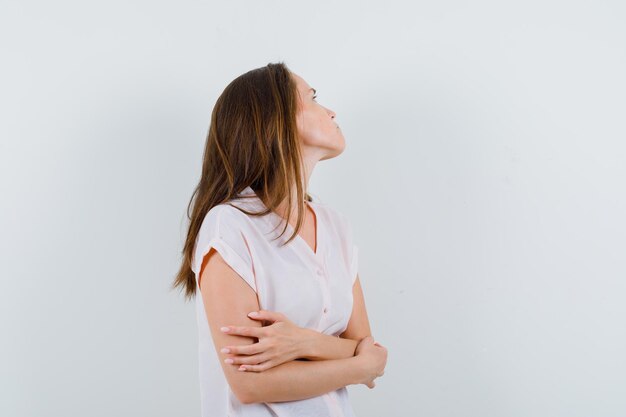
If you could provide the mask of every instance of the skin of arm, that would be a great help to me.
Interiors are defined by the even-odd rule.
[[[223,259],[219,253],[212,248],[203,260],[200,275],[200,286],[203,302],[215,348],[223,369],[225,377],[235,395],[242,403],[291,401],[309,398],[352,384],[363,383],[365,368],[358,356],[318,361],[290,361],[261,372],[239,371],[238,366],[225,363],[227,355],[220,352],[219,347],[229,345],[246,345],[259,341],[248,337],[224,333],[219,329],[225,322],[238,326],[262,327],[262,323],[251,319],[247,316],[247,312],[260,310],[256,293]]]
[[[363,293],[358,274],[353,285],[353,307],[350,320],[345,331],[338,337],[321,333],[311,329],[304,329],[311,333],[311,343],[307,344],[305,350],[300,357],[309,360],[321,360],[340,359],[353,357],[359,341],[368,336],[372,336]]]
[[[247,403],[292,401],[310,398],[354,384],[363,383],[363,373],[360,368],[360,361],[358,357],[351,357],[342,359],[334,359],[319,361],[300,361],[296,360],[284,363],[261,372],[249,372],[233,371],[245,374],[248,386],[255,388],[247,390],[242,402]]]

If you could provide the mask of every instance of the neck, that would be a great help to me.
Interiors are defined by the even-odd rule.
[[[320,159],[313,156],[305,154],[303,157],[304,161],[303,168],[303,173],[304,179],[303,181],[304,193],[305,197],[308,189],[309,179],[317,162]],[[298,203],[296,186],[295,182],[292,186],[292,193],[291,197],[292,205],[292,210],[291,219],[295,219],[297,215]],[[287,208],[288,204],[287,201],[284,201],[280,204],[278,209],[281,217],[286,218]]]

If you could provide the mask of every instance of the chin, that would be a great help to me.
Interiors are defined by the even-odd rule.
[[[326,160],[331,159],[343,153],[344,148],[343,147],[339,148],[335,147],[336,148],[328,149],[328,150],[326,154],[319,160]]]
[[[345,149],[346,147],[346,143],[344,138],[342,134],[341,137],[339,141],[337,142],[340,144],[339,149],[339,153],[342,153]]]
[[[346,145],[344,137],[341,135],[331,143],[326,143],[325,147],[327,151],[323,158],[319,160],[324,160],[333,158],[341,154],[345,149]]]
[[[345,149],[345,142],[342,141],[340,147],[334,149],[332,155],[334,157],[339,155],[343,153]]]

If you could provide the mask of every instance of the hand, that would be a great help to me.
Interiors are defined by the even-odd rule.
[[[360,341],[355,351],[355,355],[361,362],[361,367],[364,371],[364,375],[362,381],[360,382],[366,385],[371,389],[375,387],[374,379],[380,376],[384,375],[384,370],[387,359],[387,349],[379,343],[374,341],[373,337],[367,336]]]
[[[265,310],[259,310],[256,316],[252,313],[248,315],[251,319],[260,320],[273,324],[264,327],[244,326],[227,326],[229,330],[225,333],[236,335],[258,338],[258,342],[247,345],[225,346],[231,355],[226,359],[232,359],[234,365],[241,364],[238,370],[260,372],[300,357],[311,337],[309,330],[299,327],[292,322],[282,313]]]

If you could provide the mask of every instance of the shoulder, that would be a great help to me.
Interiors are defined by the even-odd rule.
[[[204,217],[201,228],[207,228],[212,230],[217,233],[222,229],[226,228],[230,229],[234,228],[239,229],[245,229],[249,224],[249,216],[237,208],[227,203],[222,203],[211,208]]]
[[[224,218],[230,220],[237,220],[241,221],[247,219],[248,215],[235,206],[228,203],[222,203],[212,207],[207,216],[210,214],[217,217]]]

